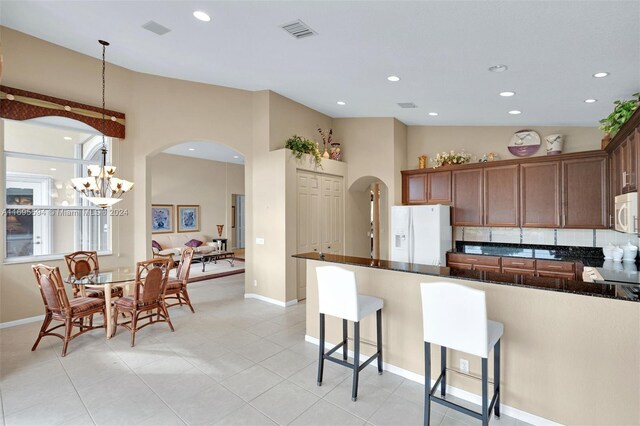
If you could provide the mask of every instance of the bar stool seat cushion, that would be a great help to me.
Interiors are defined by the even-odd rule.
[[[371,296],[365,295],[358,295],[358,312],[356,321],[359,321],[368,316],[383,308],[383,300],[379,298]]]

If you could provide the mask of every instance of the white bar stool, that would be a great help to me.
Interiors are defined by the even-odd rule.
[[[485,292],[457,284],[439,282],[434,283],[421,283],[423,318],[425,364],[425,395],[424,424],[428,426],[430,418],[430,403],[433,401],[482,421],[483,426],[488,425],[492,407],[496,417],[500,417],[500,340],[504,330],[503,323],[487,320]],[[482,357],[482,414],[443,399],[446,394],[446,352],[447,348]],[[431,389],[431,357],[430,346],[431,342],[441,346],[441,373]],[[490,404],[488,404],[488,354],[494,349],[494,394]],[[435,395],[439,383],[441,398]]]
[[[357,397],[359,372],[375,359],[377,359],[378,374],[382,374],[383,368],[381,319],[383,300],[372,296],[358,295],[355,273],[346,269],[335,266],[316,267],[318,290],[318,298],[320,318],[320,335],[318,373],[317,385],[321,387],[323,374],[324,360],[328,360],[352,369],[353,373],[352,400],[356,401]],[[360,320],[376,312],[377,340],[377,352],[369,358],[361,365],[359,365],[360,346]],[[325,315],[329,315],[343,319],[343,341],[325,353],[324,349],[325,343]],[[350,319],[354,324],[354,364],[347,363],[348,344],[347,331],[347,323]],[[342,346],[343,354],[342,360],[330,356]]]

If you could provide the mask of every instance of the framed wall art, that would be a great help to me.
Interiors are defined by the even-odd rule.
[[[153,204],[151,208],[151,219],[152,233],[170,233],[174,232],[173,221],[173,212],[174,206],[172,205]]]
[[[200,224],[199,205],[178,205],[177,208],[178,228],[178,232],[198,232],[200,229]]]

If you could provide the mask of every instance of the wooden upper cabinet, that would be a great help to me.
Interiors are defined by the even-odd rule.
[[[622,146],[623,175],[622,180],[622,193],[633,192],[637,190],[637,178],[636,174],[637,168],[637,159],[636,155],[637,147],[637,142],[635,132],[630,135]]]
[[[561,225],[560,220],[561,210],[560,161],[545,161],[520,164],[520,195],[521,217],[521,226],[538,228],[543,227],[557,228]]]
[[[453,185],[453,226],[483,226],[483,168],[477,169],[468,169],[452,171]]]
[[[518,227],[520,222],[518,192],[519,192],[518,183],[518,165],[508,165],[510,166],[488,167],[484,169],[484,224],[487,226]]]
[[[563,218],[562,225],[566,228],[606,228],[608,224],[607,217],[607,169],[607,160],[605,156],[567,160],[562,161],[563,209]]]
[[[410,175],[406,176],[407,181],[406,188],[406,195],[407,195],[405,203],[408,204],[422,204],[427,202],[427,198],[426,183],[427,179],[426,174],[418,174],[416,175]]]
[[[427,203],[439,203],[446,204],[451,203],[452,199],[451,194],[451,171],[445,171],[441,172],[435,172],[427,174]]]

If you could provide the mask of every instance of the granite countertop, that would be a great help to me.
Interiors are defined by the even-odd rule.
[[[484,282],[493,284],[514,286],[582,295],[586,296],[601,297],[629,301],[640,302],[640,286],[628,285],[617,283],[593,283],[571,280],[541,277],[534,277],[516,274],[465,270],[461,269],[391,261],[382,259],[374,259],[343,255],[325,254],[321,257],[317,252],[294,254],[294,258],[320,261],[357,266],[442,277]]]
[[[604,262],[604,257],[601,248],[595,247],[553,246],[547,245],[515,244],[502,243],[480,242],[456,241],[456,247],[449,252],[455,253],[508,257],[514,257],[536,259],[566,261],[579,261],[585,266],[602,267]]]

